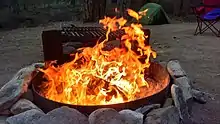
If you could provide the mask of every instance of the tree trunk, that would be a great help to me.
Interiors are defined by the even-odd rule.
[[[106,0],[102,0],[100,4],[98,5],[100,6],[99,13],[99,20],[100,18],[104,18],[104,17],[106,13]]]
[[[92,0],[84,0],[84,15],[83,19],[84,17],[83,21],[92,21],[92,8],[93,6],[92,7],[92,3],[93,5]]]
[[[173,0],[174,2],[173,1],[174,5],[174,8],[173,13],[174,11],[174,16],[187,16],[190,10],[190,6],[191,0]]]
[[[189,12],[190,8],[190,2],[192,1],[188,0],[183,0],[182,3],[182,16],[187,16]]]
[[[174,16],[180,16],[181,8],[181,0],[173,0],[173,5],[174,9],[173,12]]]
[[[118,16],[127,18],[127,9],[130,8],[131,0],[118,0],[117,3],[117,8],[119,9]]]
[[[75,6],[76,2],[76,0],[71,0],[70,3],[71,1],[71,5]]]
[[[88,22],[95,21],[99,20],[99,19],[104,17],[105,13],[106,5],[106,0],[84,0],[84,22]]]

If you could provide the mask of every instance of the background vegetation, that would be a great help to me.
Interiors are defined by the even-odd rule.
[[[83,1],[85,0],[0,0],[0,29],[9,29],[21,27],[31,27],[36,26],[40,24],[45,24],[49,22],[58,21],[78,21],[83,19]],[[150,0],[151,2],[155,2],[161,4],[163,7],[168,13],[172,11],[172,4],[173,0]],[[137,10],[144,4],[142,3],[146,3],[146,0],[131,0],[131,8],[135,10]],[[111,15],[112,7],[112,5],[115,6],[116,2],[115,4],[109,5],[113,1],[111,0],[106,0],[107,7],[106,9],[106,13],[107,15]]]
[[[0,28],[13,28],[22,27],[27,27],[36,26],[40,24],[44,24],[53,21],[63,21],[78,20],[81,18],[82,14],[82,3],[78,0],[1,0],[0,5]]]

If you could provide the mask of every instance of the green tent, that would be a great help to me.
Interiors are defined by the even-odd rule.
[[[139,11],[143,11],[147,9],[149,10],[147,11],[145,17],[144,15],[140,21],[141,24],[146,25],[155,25],[164,24],[168,24],[170,23],[170,19],[167,15],[163,8],[158,4],[154,3],[148,3],[144,5]]]

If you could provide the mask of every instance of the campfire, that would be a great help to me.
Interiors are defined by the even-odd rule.
[[[137,13],[130,9],[126,12],[132,17],[136,19],[137,23],[128,24],[126,19],[122,18],[112,18],[106,17],[100,21],[104,28],[96,27],[77,27],[69,26],[64,34],[64,30],[55,30],[43,31],[42,35],[42,39],[44,55],[44,62],[40,63],[34,63],[19,70],[10,81],[5,84],[0,90],[0,115],[7,115],[6,123],[11,124],[19,123],[26,124],[38,124],[45,123],[70,124],[74,122],[78,124],[95,124],[118,123],[134,124],[155,123],[162,124],[165,122],[171,124],[188,124],[195,123],[191,116],[192,108],[192,100],[202,104],[207,103],[206,98],[209,97],[206,93],[193,88],[191,81],[178,60],[171,60],[162,64],[152,60],[156,58],[156,53],[149,44],[150,35],[146,35],[146,30],[138,22],[141,17],[147,10]],[[74,46],[73,48],[80,48],[72,52],[64,52],[68,43],[74,43],[74,41],[85,39],[91,42],[100,35],[101,37],[97,44],[90,45],[90,43],[81,47]],[[111,46],[114,42],[121,43],[116,45]],[[87,37],[92,35],[92,39]],[[112,39],[114,39],[119,38],[113,42]]]
[[[107,31],[105,40],[97,44],[93,47],[80,48],[78,52],[71,55],[73,60],[57,66],[55,61],[48,64],[45,69],[39,69],[44,75],[45,81],[41,84],[39,93],[46,98],[56,102],[74,105],[105,105],[122,103],[132,101],[156,94],[162,90],[167,86],[167,83],[162,84],[153,78],[149,68],[151,65],[150,58],[156,58],[156,52],[151,49],[151,46],[145,44],[145,39],[149,36],[145,36],[142,25],[138,23],[133,23],[127,26],[127,20],[122,17],[120,18],[115,18],[106,17],[99,21]],[[122,29],[125,33],[120,39],[122,47],[116,47],[109,50],[105,50],[107,41],[109,43],[109,33],[114,32]],[[129,15],[137,20],[138,22],[141,17],[147,10],[137,13],[130,9],[127,10]]]

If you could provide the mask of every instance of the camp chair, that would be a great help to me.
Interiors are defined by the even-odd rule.
[[[210,30],[217,36],[220,37],[220,31],[215,25],[219,20],[220,22],[220,5],[210,5],[201,4],[197,5],[191,5],[191,7],[195,16],[196,16],[197,20],[197,25],[194,35],[202,34],[203,33],[209,29]],[[209,10],[210,8],[210,11],[206,12],[208,7]]]

